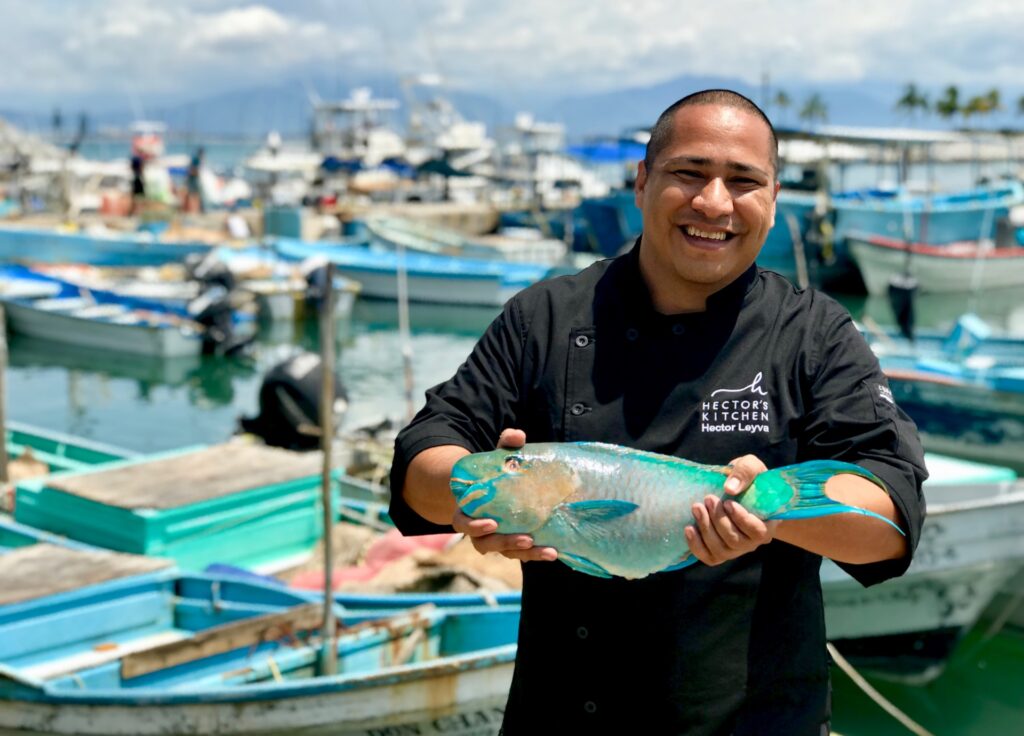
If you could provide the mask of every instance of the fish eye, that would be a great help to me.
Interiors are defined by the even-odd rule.
[[[515,455],[509,455],[504,462],[504,470],[510,472],[516,472],[520,470],[522,463],[522,457]]]

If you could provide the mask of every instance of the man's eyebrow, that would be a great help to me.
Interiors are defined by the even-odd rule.
[[[733,161],[726,161],[725,166],[732,170],[743,173],[755,173],[769,179],[769,174],[758,167],[745,163]],[[714,162],[710,159],[702,157],[695,157],[679,156],[666,160],[665,165],[681,163],[688,163],[693,165],[704,166],[712,165]]]

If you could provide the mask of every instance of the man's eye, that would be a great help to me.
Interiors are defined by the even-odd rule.
[[[688,178],[702,178],[702,173],[697,171],[691,170],[677,170],[673,172],[677,175]]]

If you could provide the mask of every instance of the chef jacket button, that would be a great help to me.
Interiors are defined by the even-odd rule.
[[[672,327],[672,331],[674,335],[680,336],[685,333],[685,327],[679,323],[675,323]]]
[[[586,410],[586,406],[581,403],[576,403],[572,405],[570,410],[571,414],[575,416],[579,416],[583,414]]]
[[[589,632],[587,628],[583,626],[577,627],[576,633],[579,639],[583,640],[589,636]]]
[[[592,701],[586,701],[583,706],[586,713],[591,714],[595,713],[597,709],[597,705]]]
[[[631,342],[637,340],[639,336],[639,331],[635,328],[631,327],[626,330],[626,339]]]
[[[582,348],[587,346],[590,342],[590,338],[585,335],[578,335],[575,339],[576,346]]]

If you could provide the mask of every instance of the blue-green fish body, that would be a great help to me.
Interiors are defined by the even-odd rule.
[[[474,518],[492,518],[498,522],[498,532],[531,534],[535,545],[556,547],[560,560],[579,571],[603,577],[641,578],[658,571],[682,568],[694,562],[683,528],[694,523],[691,507],[709,495],[723,497],[728,467],[697,464],[682,459],[603,443],[530,443],[519,449],[502,449],[460,458],[453,469],[450,485],[462,512]],[[763,520],[803,518],[850,512],[876,517],[892,524],[875,513],[833,501],[824,494],[824,483],[838,473],[853,473],[884,487],[877,477],[856,465],[835,461],[812,461],[760,473],[748,489],[732,499]]]

